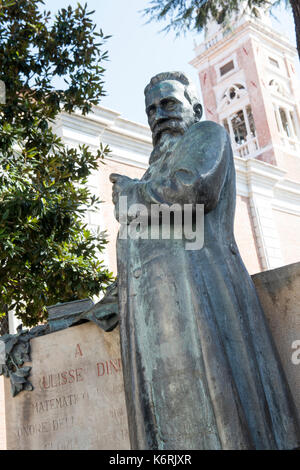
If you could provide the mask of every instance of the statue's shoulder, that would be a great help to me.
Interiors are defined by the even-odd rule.
[[[205,140],[210,141],[214,139],[220,140],[227,139],[228,135],[224,127],[217,123],[213,121],[203,121],[195,123],[190,127],[186,133],[187,137],[193,137],[197,139],[201,138],[201,139],[205,138]]]
[[[211,155],[212,150],[219,151],[223,150],[229,138],[225,128],[218,124],[212,121],[204,121],[202,122],[197,122],[190,126],[179,141],[174,150],[174,162],[178,160],[182,165],[183,159],[199,161],[199,158],[206,158],[207,152]]]
[[[228,140],[228,135],[224,127],[212,121],[205,121],[201,122],[197,122],[190,126],[183,136],[176,150],[179,155],[181,154],[183,150],[188,148],[190,156],[195,154],[196,156],[201,152],[205,152],[209,149],[210,150],[213,148],[223,148]]]

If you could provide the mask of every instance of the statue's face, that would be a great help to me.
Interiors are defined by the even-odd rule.
[[[186,97],[184,93],[185,89],[184,85],[175,80],[168,80],[157,83],[146,93],[146,111],[148,118],[148,122],[152,132],[153,144],[156,145],[160,139],[163,133],[167,132],[171,134],[183,134],[187,129],[191,125],[195,122],[195,113],[192,105]]]

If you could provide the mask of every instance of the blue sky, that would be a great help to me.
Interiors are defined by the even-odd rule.
[[[200,44],[203,35],[191,33],[184,37],[176,38],[174,33],[165,34],[159,32],[163,25],[155,23],[145,24],[146,20],[139,11],[149,5],[150,0],[82,0],[82,4],[87,3],[90,10],[95,10],[94,20],[106,35],[112,35],[107,44],[110,60],[106,62],[105,85],[107,96],[102,99],[101,104],[118,112],[125,118],[146,124],[144,105],[144,96],[143,91],[150,78],[157,73],[169,70],[180,70],[188,74],[194,80],[200,95],[200,90],[196,70],[187,63],[194,57],[194,39]],[[280,31],[287,34],[291,41],[295,44],[294,26],[292,16],[283,9],[280,9],[278,16],[281,22],[274,21],[274,27]],[[68,5],[77,6],[77,0],[44,0],[46,8],[53,12]]]

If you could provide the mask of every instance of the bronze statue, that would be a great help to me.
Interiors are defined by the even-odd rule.
[[[121,175],[111,174],[116,217],[120,218],[120,197],[126,197],[128,206],[141,203],[150,210],[152,204],[177,204],[182,207],[186,204],[204,204],[204,247],[196,250],[187,250],[185,238],[155,239],[120,237],[117,242],[119,311],[123,368],[131,444],[133,449],[292,449],[300,446],[300,433],[294,405],[284,373],[253,284],[240,256],[233,232],[235,205],[235,171],[230,139],[223,127],[211,121],[200,122],[202,108],[186,76],[179,72],[167,72],[154,76],[145,90],[146,108],[154,146],[148,169],[139,181]],[[134,218],[129,212],[127,223],[131,223]]]

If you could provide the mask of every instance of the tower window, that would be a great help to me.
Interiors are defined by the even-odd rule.
[[[290,116],[293,129],[295,137],[296,136],[298,135],[297,128],[295,120],[294,114],[291,110],[290,112]]]
[[[271,65],[277,68],[279,68],[279,62],[275,59],[274,59],[271,57],[269,57],[269,61]]]
[[[223,76],[229,72],[230,71],[234,69],[234,63],[232,59],[231,61],[221,67],[220,68],[220,75]]]
[[[223,125],[228,133],[231,137],[232,141],[238,146],[242,145],[250,141],[256,137],[256,133],[254,121],[251,106],[247,104],[247,106],[234,113],[227,118],[222,121]]]
[[[246,92],[245,88],[242,84],[237,83],[227,88],[222,97],[222,103],[228,105],[234,100],[240,99]]]
[[[298,122],[297,117],[293,109],[291,110],[284,107],[278,105],[274,103],[274,110],[278,131],[283,135],[289,139],[293,139],[294,140],[299,138],[299,126]],[[291,141],[290,144],[291,146]]]
[[[279,107],[279,112],[283,129],[288,137],[291,137],[291,131],[288,120],[286,112],[282,107]]]
[[[232,116],[231,120],[235,141],[238,145],[245,143],[247,140],[247,130],[246,126],[244,113],[242,109]]]
[[[288,96],[288,92],[287,92],[286,88],[283,83],[281,83],[274,79],[273,79],[269,82],[269,86],[270,86],[272,91],[276,93],[280,94],[284,96]]]

